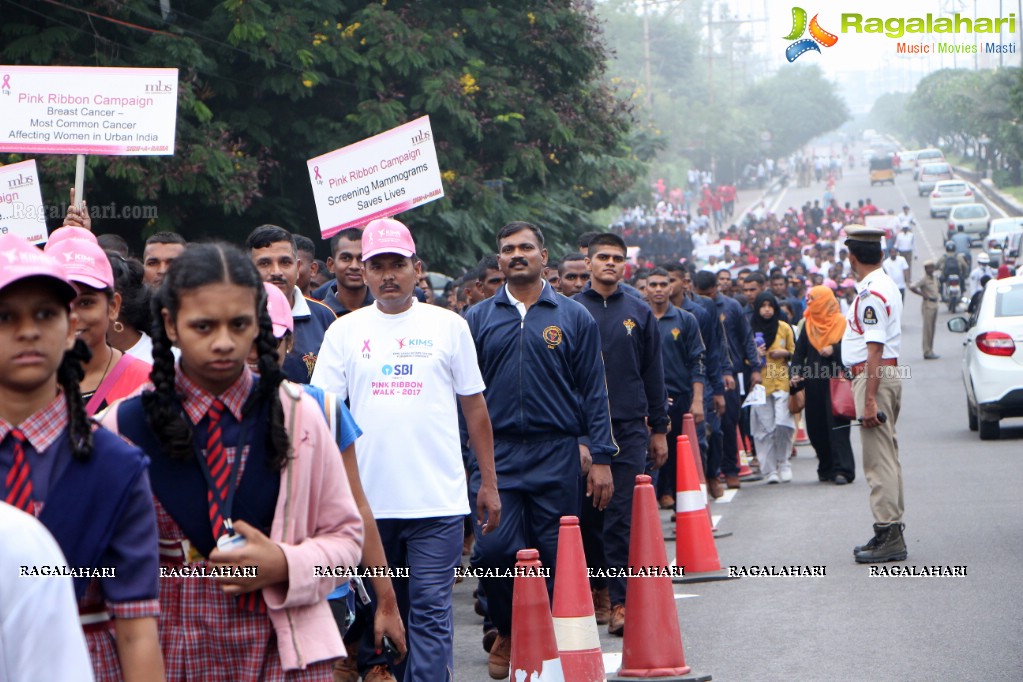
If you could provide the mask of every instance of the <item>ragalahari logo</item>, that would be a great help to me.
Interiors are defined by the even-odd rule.
[[[818,23],[818,15],[815,15],[809,23],[809,31],[811,38],[805,38],[799,39],[807,29],[807,12],[800,7],[792,7],[793,24],[791,32],[783,39],[797,41],[786,47],[785,56],[790,63],[806,52],[811,51],[821,52],[818,43],[825,47],[834,46],[838,41],[838,37],[820,27]]]

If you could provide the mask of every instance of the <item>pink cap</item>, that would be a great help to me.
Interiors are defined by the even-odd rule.
[[[97,238],[93,232],[84,228],[75,226],[66,226],[57,229],[48,236],[48,244],[53,244],[68,239],[83,239],[94,243],[98,243]]]
[[[838,289],[838,283],[832,279],[828,278],[824,280],[824,285],[835,291]]]
[[[103,249],[94,241],[76,238],[48,242],[44,250],[64,266],[70,281],[97,289],[109,289],[114,287],[114,277],[111,265]]]
[[[69,303],[78,296],[78,292],[71,282],[63,265],[51,255],[30,244],[26,239],[18,235],[8,234],[0,237],[0,290],[1,290],[20,280],[32,277],[48,277],[58,283],[60,292]]]
[[[364,230],[362,237],[362,245],[363,253],[362,258],[364,262],[379,254],[392,253],[407,257],[414,256],[416,251],[414,241],[407,227],[399,221],[389,218],[372,220]]]
[[[284,337],[286,332],[294,332],[294,320],[292,311],[289,301],[280,288],[272,284],[264,282],[264,287],[267,293],[267,308],[271,321],[274,336],[279,339]]]
[[[855,288],[855,281],[850,278],[846,278],[840,285],[844,288]]]

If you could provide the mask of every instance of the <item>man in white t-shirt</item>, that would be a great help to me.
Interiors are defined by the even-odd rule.
[[[906,279],[909,280],[912,276],[911,272],[914,247],[914,236],[912,230],[912,225],[916,223],[911,214],[905,211],[909,207],[904,207],[904,213],[898,216],[899,220],[900,230],[894,240],[894,245],[899,255],[906,259],[908,272]],[[908,215],[909,221],[903,219]]]
[[[888,258],[884,259],[882,266],[884,271],[892,280],[898,288],[904,302],[907,279],[909,275],[909,265],[905,258],[900,255],[895,245],[889,249]]]
[[[448,679],[443,670],[453,670],[453,621],[452,594],[455,568],[460,565],[463,539],[463,520],[470,508],[460,444],[457,407],[460,402],[483,481],[477,500],[477,519],[485,535],[500,524],[500,503],[493,457],[493,435],[475,348],[467,323],[454,312],[415,301],[414,288],[421,270],[411,234],[403,224],[390,218],[369,222],[362,236],[364,273],[375,303],[338,319],[326,332],[311,383],[350,400],[352,414],[364,432],[356,447],[360,476],[377,523],[390,566],[410,568],[409,579],[392,579],[408,630],[409,654],[405,664],[393,666],[397,679]]]

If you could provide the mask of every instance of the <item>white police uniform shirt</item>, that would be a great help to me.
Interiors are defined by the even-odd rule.
[[[901,336],[902,299],[899,289],[881,267],[868,274],[857,283],[857,295],[846,314],[847,324],[842,343],[842,357],[844,365],[848,367],[865,362],[867,358],[867,343],[883,343],[882,359],[897,359],[899,355]]]

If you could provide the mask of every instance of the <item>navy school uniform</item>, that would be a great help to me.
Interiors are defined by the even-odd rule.
[[[93,451],[87,460],[81,461],[73,457],[68,429],[66,401],[62,393],[45,408],[19,425],[27,438],[23,448],[29,464],[33,491],[33,507],[37,516],[57,540],[69,568],[112,569],[113,576],[97,578],[75,577],[74,584],[79,610],[89,624],[83,624],[97,681],[121,680],[120,666],[113,639],[108,633],[111,618],[159,617],[159,561],[156,518],[146,469],[148,461],[142,452],[102,427],[93,430]],[[13,464],[14,439],[8,437],[12,426],[0,420],[0,496],[7,498],[6,476]]]
[[[594,464],[610,464],[619,451],[612,435],[599,332],[593,318],[580,304],[556,293],[546,281],[539,299],[522,317],[503,286],[495,296],[472,307],[466,317],[475,343],[495,440],[495,462],[502,505],[502,521],[497,530],[484,536],[477,532],[473,564],[480,567],[513,568],[517,548],[538,547],[543,564],[554,572],[560,517],[578,513],[579,439],[587,436]],[[483,581],[492,620],[501,634],[510,636],[512,578],[488,578]],[[472,509],[482,481],[474,459],[470,463],[470,496]]]

